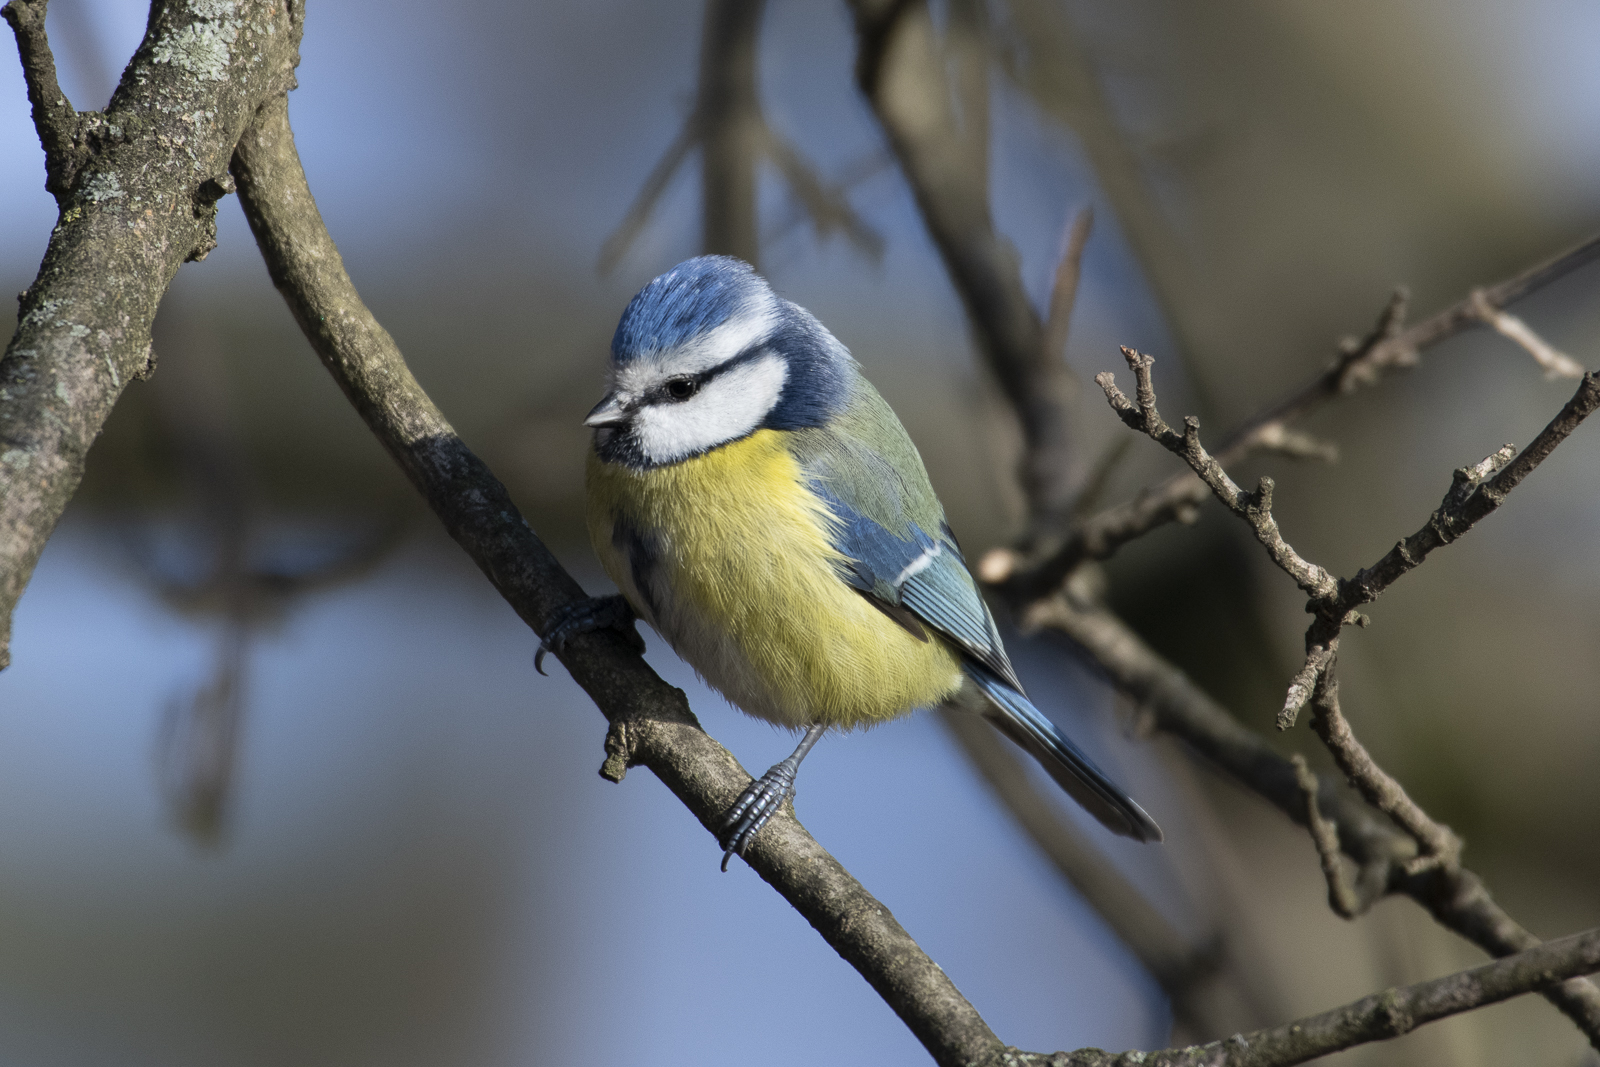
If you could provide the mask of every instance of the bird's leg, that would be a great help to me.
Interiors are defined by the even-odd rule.
[[[749,785],[723,817],[719,843],[725,849],[721,869],[725,872],[732,854],[742,855],[755,835],[781,806],[794,795],[794,782],[800,763],[820,739],[826,727],[820,724],[810,726],[794,752]]]
[[[640,652],[644,649],[643,641],[634,628],[635,613],[623,596],[617,594],[575,601],[558,612],[548,635],[542,640],[534,658],[534,666],[541,675],[546,674],[541,665],[545,657],[550,652],[560,653],[571,638],[605,628],[614,628],[632,637]]]

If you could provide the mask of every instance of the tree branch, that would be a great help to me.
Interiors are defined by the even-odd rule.
[[[1073,581],[1062,594],[1026,606],[1020,622],[1028,628],[1051,627],[1077,643],[1114,686],[1139,704],[1156,729],[1176,736],[1225,773],[1273,804],[1294,822],[1308,828],[1310,820],[1296,768],[1257,733],[1246,728],[1096,600],[1086,581]],[[1368,808],[1322,782],[1317,793],[1319,813],[1337,829],[1341,849],[1357,863],[1356,885],[1360,898],[1372,898],[1384,892],[1406,894],[1427,909],[1436,921],[1496,956],[1505,956],[1540,944],[1537,938],[1513,920],[1493,899],[1480,879],[1466,867],[1435,865],[1413,871],[1411,862],[1420,854],[1416,841],[1379,818]],[[1546,997],[1573,1020],[1596,1047],[1600,1047],[1600,989],[1580,978],[1546,990]]]
[[[393,341],[362,303],[317,212],[294,146],[285,100],[269,104],[239,146],[233,165],[242,203],[271,275],[314,349],[353,405],[455,538],[524,621],[542,635],[559,610],[584,594],[523,520],[502,485],[459,438],[413,377]],[[993,1062],[1004,1050],[1000,1042],[952,983],[880,904],[806,832],[787,806],[754,841],[747,858],[752,868],[784,896],[877,991],[941,1065]],[[629,766],[645,766],[656,774],[710,832],[750,778],[726,750],[703,732],[680,691],[660,680],[623,636],[611,630],[573,638],[558,656],[610,721],[604,775],[618,781]]]
[[[1306,635],[1307,660],[1292,681],[1278,723],[1280,730],[1292,726],[1297,712],[1311,696],[1323,672],[1331,668],[1343,626],[1363,620],[1355,609],[1373,601],[1402,575],[1417,567],[1434,549],[1454,541],[1500,505],[1508,494],[1600,404],[1600,373],[1584,376],[1575,394],[1539,436],[1520,454],[1509,444],[1474,466],[1457,469],[1451,490],[1423,528],[1401,542],[1373,567],[1361,570],[1352,581],[1336,581],[1326,570],[1303,559],[1283,538],[1271,513],[1272,479],[1263,477],[1254,493],[1243,492],[1199,442],[1199,420],[1189,417],[1183,435],[1171,430],[1156,410],[1150,358],[1123,346],[1122,351],[1138,382],[1137,403],[1131,401],[1116,387],[1113,373],[1104,371],[1096,377],[1114,411],[1129,427],[1144,433],[1184,459],[1213,494],[1249,525],[1272,559],[1312,598],[1306,608],[1316,616]]]
[[[760,24],[766,0],[707,0],[694,124],[698,128],[703,154],[702,197],[702,252],[732,255],[756,265],[759,256],[756,167],[763,150],[762,131],[764,126],[756,81]]]
[[[1599,235],[1497,284],[1474,291],[1459,302],[1408,328],[1404,324],[1408,295],[1404,289],[1397,290],[1367,337],[1342,343],[1340,356],[1320,376],[1248,421],[1214,453],[1225,467],[1260,447],[1271,447],[1297,422],[1336,397],[1376,383],[1391,369],[1415,365],[1423,351],[1478,324],[1499,310],[1600,258]],[[1083,562],[1110,558],[1123,545],[1168,522],[1192,522],[1198,504],[1206,498],[1209,488],[1193,474],[1179,474],[1129,500],[1079,521],[1054,544],[1024,545],[992,569],[1013,599],[1032,599],[1050,594]]]
[[[1287,1067],[1354,1046],[1400,1036],[1424,1024],[1550,987],[1554,983],[1600,970],[1600,928],[1546,943],[1494,962],[1448,976],[1374,994],[1344,1006],[1282,1026],[1241,1034],[1205,1045],[1147,1053],[1110,1054],[1094,1048],[1049,1056],[1021,1056],[1017,1062],[1042,1067]]]
[[[1185,430],[1181,435],[1167,425],[1156,408],[1151,369],[1154,359],[1124,346],[1121,351],[1137,379],[1137,405],[1118,390],[1112,372],[1103,372],[1095,377],[1114,411],[1132,428],[1145,433],[1162,446],[1180,456],[1222,502],[1249,525],[1274,562],[1314,599],[1328,599],[1337,593],[1337,582],[1326,570],[1303,559],[1284,539],[1270,510],[1274,485],[1271,478],[1262,478],[1253,494],[1243,491],[1230,478],[1219,462],[1206,451],[1199,441],[1199,420],[1191,416],[1185,419]]]
[[[824,237],[837,230],[843,232],[855,247],[874,261],[881,260],[884,249],[884,239],[856,213],[848,201],[845,184],[831,185],[823,181],[797,149],[777,132],[763,124],[765,152],[783,176],[805,215],[810,218],[817,236]]]
[[[150,330],[157,304],[179,266],[215,247],[215,202],[233,186],[225,168],[240,133],[262,102],[292,85],[301,25],[280,0],[242,0],[230,5],[156,3],[145,35],[106,113],[72,113],[53,81],[43,30],[44,3],[14,0],[5,15],[16,30],[54,189],[63,208],[36,279],[22,297],[18,325],[0,364],[0,665],[8,664],[11,615],[46,541],[81,479],[86,454],[128,381],[151,371]]]
[[[1337,827],[1321,814],[1318,798],[1321,783],[1310,770],[1303,756],[1297,753],[1290,756],[1306,806],[1308,826],[1328,886],[1330,908],[1342,918],[1351,919],[1363,914],[1382,894],[1385,887],[1381,883],[1374,886],[1372,892],[1362,892],[1347,875],[1343,865]]]
[[[1406,863],[1403,870],[1413,875],[1434,865],[1457,866],[1462,845],[1460,840],[1448,827],[1433,820],[1409,796],[1399,782],[1382,769],[1358,740],[1342,714],[1338,686],[1331,661],[1319,674],[1313,699],[1313,728],[1324,742],[1347,779],[1370,804],[1390,817],[1422,846],[1422,854]]]
[[[1045,322],[1044,350],[1047,356],[1059,359],[1063,356],[1070,332],[1071,319],[1081,278],[1081,261],[1093,228],[1093,209],[1086,206],[1076,212],[1065,234],[1061,253],[1053,280],[1049,307]]]
[[[603,244],[598,266],[602,275],[612,270],[642,230],[664,190],[692,148],[703,149],[702,197],[702,252],[732,255],[757,265],[760,249],[757,216],[757,164],[765,157],[777,167],[820,236],[841,229],[856,247],[875,259],[882,255],[882,238],[852,209],[841,186],[825,185],[795,147],[770,127],[761,109],[758,87],[759,30],[766,0],[707,0],[703,24],[698,86],[693,110],[667,151],[655,165],[622,222]]]
[[[1137,404],[1126,399],[1108,371],[1096,377],[1113,409],[1126,423],[1182,456],[1213,493],[1251,526],[1273,560],[1311,596],[1307,608],[1315,617],[1306,634],[1307,657],[1289,688],[1279,727],[1291,726],[1296,710],[1314,696],[1318,702],[1318,731],[1342,768],[1370,803],[1395,820],[1422,848],[1421,856],[1405,860],[1390,879],[1410,879],[1407,891],[1429,906],[1440,920],[1498,954],[1525,948],[1528,935],[1495,908],[1475,878],[1459,868],[1460,843],[1450,831],[1427,816],[1357,742],[1341,714],[1331,674],[1343,626],[1361,619],[1355,608],[1372,601],[1398,577],[1419,565],[1434,548],[1451,542],[1500,505],[1508,494],[1600,405],[1600,373],[1586,375],[1572,398],[1533,442],[1513,459],[1514,446],[1508,445],[1473,467],[1459,469],[1444,501],[1425,526],[1351,581],[1335,581],[1321,568],[1304,560],[1283,540],[1270,514],[1271,480],[1264,478],[1255,494],[1242,492],[1198,442],[1198,422],[1191,417],[1182,436],[1168,427],[1156,408],[1149,358],[1124,347],[1123,352],[1138,381]],[[1581,978],[1551,989],[1546,995],[1600,1048],[1600,989]],[[1452,905],[1467,892],[1474,902],[1464,910]],[[1485,923],[1511,937],[1483,936]]]
[[[15,34],[35,128],[46,156],[46,188],[57,200],[58,206],[64,209],[72,181],[88,154],[78,141],[82,125],[79,116],[60,87],[46,31],[46,12],[48,0],[11,0],[0,12]]]
[[[1019,419],[1026,447],[1020,476],[1032,515],[1053,520],[1070,512],[1076,466],[1068,434],[1073,383],[1059,352],[1047,351],[1044,325],[1022,285],[1020,260],[1012,244],[995,230],[987,194],[987,147],[977,153],[956,109],[943,53],[927,5],[919,0],[851,0],[859,42],[857,80],[881,125],[966,310],[987,363]]]
[[[1582,365],[1547,343],[1521,319],[1490,304],[1482,290],[1474,290],[1470,297],[1475,313],[1488,325],[1523,348],[1545,371],[1545,378],[1550,379],[1562,377],[1581,378],[1586,371]]]
[[[1434,549],[1453,542],[1499,507],[1509,493],[1590,415],[1600,406],[1600,372],[1585,374],[1573,396],[1538,436],[1519,454],[1508,444],[1475,466],[1460,468],[1454,474],[1452,486],[1440,506],[1421,529],[1396,544],[1383,558],[1343,584],[1333,608],[1349,610],[1373,601],[1399,578],[1419,565]]]

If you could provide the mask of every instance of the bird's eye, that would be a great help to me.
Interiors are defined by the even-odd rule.
[[[697,392],[698,384],[693,378],[676,378],[665,382],[665,389],[669,397],[675,401],[683,401],[689,399]]]

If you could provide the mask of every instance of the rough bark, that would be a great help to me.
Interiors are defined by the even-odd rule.
[[[215,203],[233,187],[226,167],[239,136],[262,103],[292,87],[300,37],[299,9],[278,0],[170,0],[153,4],[148,29],[105,113],[75,113],[56,85],[43,30],[44,0],[13,0],[4,11],[18,38],[36,124],[47,153],[48,184],[61,209],[37,278],[21,296],[19,323],[0,363],[0,668],[9,663],[10,617],[47,540],[81,480],[87,453],[128,382],[152,371],[151,326],[160,299],[181,263],[203,257],[215,244]]]

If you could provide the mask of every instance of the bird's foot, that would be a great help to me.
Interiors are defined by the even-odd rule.
[[[756,834],[795,792],[794,783],[799,761],[791,757],[775,765],[759,778],[751,782],[723,817],[718,843],[725,850],[720,869],[726,872],[732,855],[736,853],[742,857]]]
[[[576,601],[565,607],[557,614],[549,633],[541,642],[534,658],[534,666],[541,675],[546,674],[542,666],[545,656],[551,652],[560,653],[571,638],[602,629],[613,628],[632,638],[641,653],[645,645],[633,625],[636,617],[631,607],[622,595],[610,595]]]

